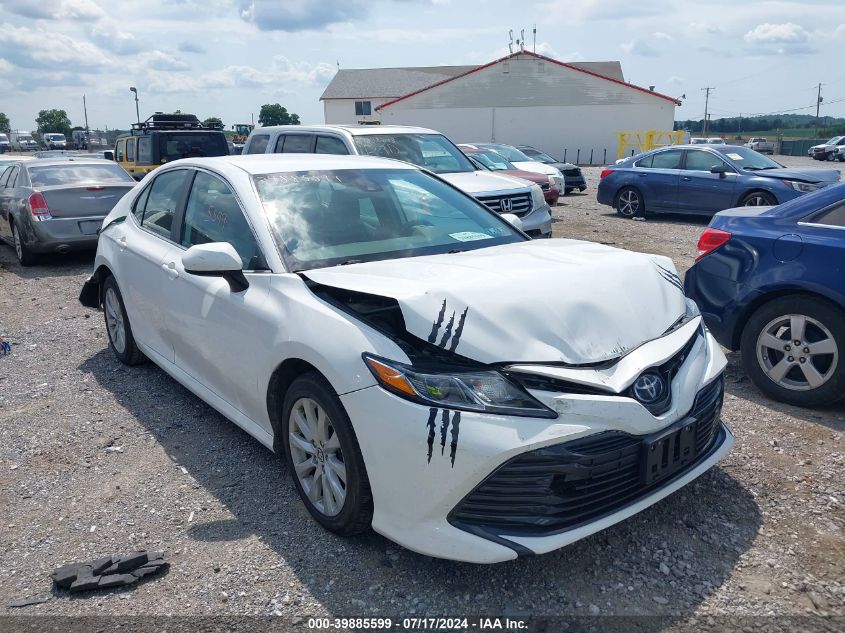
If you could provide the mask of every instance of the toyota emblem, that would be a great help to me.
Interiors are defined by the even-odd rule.
[[[650,372],[642,374],[635,382],[633,386],[633,395],[637,400],[646,405],[654,404],[659,401],[664,397],[666,390],[666,384],[664,378],[658,374]]]

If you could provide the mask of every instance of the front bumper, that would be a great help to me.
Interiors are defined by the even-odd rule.
[[[584,522],[540,533],[513,533],[489,522],[472,525],[458,517],[463,502],[506,463],[542,450],[552,451],[574,440],[583,441],[603,433],[626,434],[636,443],[692,416],[696,396],[719,379],[726,362],[715,341],[708,334],[697,334],[698,339],[672,382],[672,407],[655,418],[637,401],[614,392],[603,395],[531,391],[536,397],[559,414],[554,420],[463,412],[419,406],[373,386],[340,396],[353,424],[365,462],[374,499],[373,529],[409,549],[432,556],[478,563],[495,563],[522,555],[550,552],[627,518],[673,492],[712,467],[733,445],[732,435],[718,420],[718,411],[712,409],[713,436],[693,463],[674,473],[672,478],[629,496],[620,503],[607,505]],[[654,345],[642,352],[632,351],[620,365],[631,377],[616,377],[623,382],[634,379],[649,364],[664,362]],[[582,371],[597,376],[608,371],[591,369]]]
[[[519,219],[522,221],[522,230],[527,234],[533,238],[550,238],[552,233],[552,223],[551,210],[548,204],[533,210]]]

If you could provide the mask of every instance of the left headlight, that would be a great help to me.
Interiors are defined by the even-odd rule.
[[[535,209],[539,208],[545,205],[546,203],[544,195],[539,185],[535,184],[531,186],[532,202],[532,208]]]
[[[363,359],[373,375],[382,387],[398,396],[425,406],[497,414],[529,417],[556,418],[557,414],[542,404],[521,387],[497,371],[465,371],[460,369],[431,371],[417,369],[404,364],[370,355],[365,353]]]
[[[809,183],[804,182],[789,180],[784,180],[783,182],[794,190],[802,193],[806,193],[818,190],[818,189],[822,188],[823,184]]]
[[[700,310],[696,303],[691,299],[689,297],[685,297],[686,306],[685,317],[686,319],[701,315]]]

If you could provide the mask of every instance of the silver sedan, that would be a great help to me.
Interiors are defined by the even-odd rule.
[[[12,245],[21,264],[26,266],[35,263],[38,254],[97,248],[97,231],[103,219],[121,198],[136,185],[134,180],[121,166],[98,159],[75,158],[22,161],[0,166],[0,239]]]

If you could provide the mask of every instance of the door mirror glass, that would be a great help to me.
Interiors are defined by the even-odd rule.
[[[723,164],[718,164],[712,166],[710,170],[711,173],[723,175],[727,173],[727,167]]]

